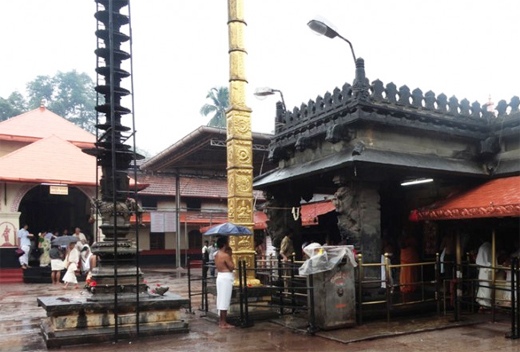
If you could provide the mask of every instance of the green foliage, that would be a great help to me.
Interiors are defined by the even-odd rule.
[[[6,120],[11,117],[19,115],[26,111],[27,111],[27,105],[23,96],[19,92],[15,91],[6,99],[0,97],[0,121]]]
[[[211,100],[211,103],[207,103],[202,106],[200,110],[201,115],[206,116],[213,114],[212,118],[210,120],[207,125],[211,127],[226,128],[226,110],[229,106],[229,89],[226,87],[220,87],[218,88],[212,88],[207,94],[206,98]]]
[[[90,132],[95,134],[95,126],[96,114],[95,110],[96,100],[96,93],[94,89],[94,84],[90,77],[85,73],[79,73],[74,70],[66,73],[58,72],[54,77],[46,76],[39,76],[35,79],[27,84],[26,89],[28,100],[27,104],[22,95],[16,91],[7,99],[0,98],[0,120],[15,116],[25,111],[34,109],[40,106],[42,99],[46,101],[46,107],[53,112],[67,119],[73,123]]]

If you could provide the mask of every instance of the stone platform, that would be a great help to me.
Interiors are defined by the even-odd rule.
[[[253,324],[254,321],[269,320],[278,316],[278,310],[270,305],[273,289],[269,287],[261,286],[248,288],[249,320],[249,324]],[[246,323],[240,321],[240,301],[239,288],[234,286],[227,318],[228,322],[234,325],[240,325]],[[216,308],[216,298],[217,296],[216,287],[212,286],[208,286],[209,304],[209,308],[207,313],[207,317],[212,320],[218,321],[218,312]]]
[[[114,340],[115,329],[114,306],[114,299],[99,300],[96,296],[96,301],[92,301],[89,294],[84,297],[71,297],[50,296],[37,298],[38,305],[45,309],[47,317],[41,324],[41,332],[48,348],[54,348],[69,345],[104,342]],[[139,335],[146,336],[189,332],[189,324],[182,319],[181,308],[188,306],[189,301],[174,293],[167,293],[163,296],[152,295],[146,293],[139,296]],[[119,295],[118,300],[118,335],[122,340],[137,336],[136,321],[136,299],[135,295]]]

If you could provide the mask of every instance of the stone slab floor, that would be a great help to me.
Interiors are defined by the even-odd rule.
[[[190,321],[190,333],[186,334],[162,336],[131,341],[120,341],[116,343],[62,347],[59,351],[86,351],[90,352],[121,351],[131,352],[136,351],[156,352],[169,351],[230,351],[296,351],[379,351],[389,352],[398,351],[454,351],[488,352],[493,351],[520,351],[520,340],[505,339],[504,335],[510,327],[508,321],[504,319],[496,323],[491,323],[489,318],[482,318],[470,325],[460,326],[443,324],[441,330],[415,329],[413,334],[394,327],[400,323],[393,322],[389,325],[381,322],[364,325],[354,332],[348,329],[337,330],[332,332],[321,332],[314,336],[309,336],[302,330],[283,323],[280,319],[256,323],[254,327],[245,329],[222,330],[213,322],[204,318],[194,308],[195,314],[185,313],[185,318]],[[39,324],[45,316],[45,311],[36,305],[36,297],[50,295],[78,296],[84,294],[83,290],[67,290],[48,284],[33,284],[13,283],[0,285],[0,351],[7,352],[29,351],[34,352],[47,350],[40,333]],[[169,286],[171,291],[187,298],[188,294],[187,278],[182,272],[163,268],[142,268],[150,287],[159,284]],[[429,325],[423,321],[402,323],[412,326]],[[436,329],[439,325],[438,319],[431,325]],[[366,330],[365,338],[358,338]],[[193,307],[198,307],[198,297]],[[388,331],[400,331],[393,334]]]

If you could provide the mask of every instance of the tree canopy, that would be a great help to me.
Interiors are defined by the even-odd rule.
[[[206,99],[209,99],[211,102],[203,105],[200,110],[201,115],[206,116],[212,116],[210,120],[207,125],[211,127],[226,128],[226,110],[229,106],[229,89],[226,87],[220,87],[216,88],[214,87],[207,93]]]
[[[96,114],[95,110],[96,100],[96,94],[93,81],[86,73],[79,73],[74,70],[66,73],[60,72],[53,76],[39,76],[27,84],[26,89],[27,99],[20,92],[14,92],[6,99],[0,97],[0,121],[4,120],[40,106],[42,99],[46,100],[46,107],[53,112],[67,119],[73,123],[92,133],[95,133],[95,128]]]

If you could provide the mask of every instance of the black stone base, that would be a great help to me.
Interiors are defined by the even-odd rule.
[[[77,298],[61,297],[41,297],[37,299],[38,305],[45,309],[47,318],[41,324],[42,335],[48,348],[55,348],[68,345],[89,344],[115,340],[114,300],[92,301],[89,294],[84,297]],[[181,318],[181,308],[188,307],[189,301],[176,294],[168,293],[163,296],[143,294],[139,298],[139,336],[150,336],[173,333],[184,333],[189,332],[189,324]],[[136,308],[137,304],[135,295],[131,297],[123,294],[118,300],[118,339],[128,339],[137,337],[136,318]]]
[[[47,320],[41,323],[41,333],[46,343],[47,349],[60,348],[64,346],[99,343],[107,342],[115,340],[115,328],[77,329],[65,331],[54,331]],[[189,328],[188,323],[180,320],[179,322],[165,323],[159,325],[151,324],[141,324],[139,328],[139,337],[155,336],[176,333],[189,333]],[[137,337],[137,331],[135,326],[129,327],[118,327],[118,339],[127,340]]]

